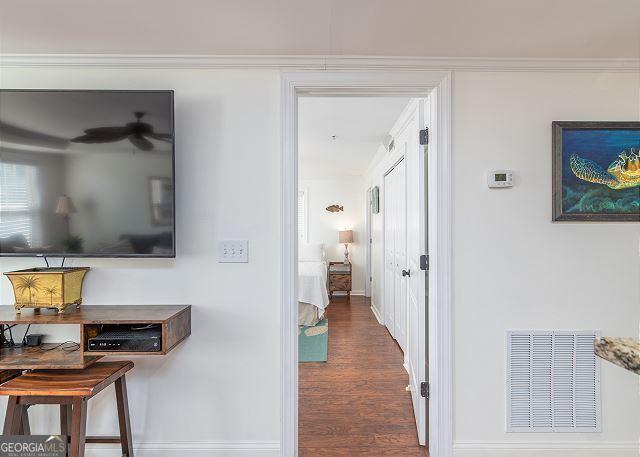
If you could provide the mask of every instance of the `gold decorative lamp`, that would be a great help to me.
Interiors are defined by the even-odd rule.
[[[344,254],[345,256],[344,263],[345,265],[349,264],[349,256],[348,245],[352,243],[353,243],[353,231],[351,230],[345,230],[343,231],[339,231],[339,241],[340,243],[345,245],[345,250]]]
[[[84,278],[89,268],[84,266],[75,268],[35,268],[4,273],[13,285],[16,312],[20,314],[21,308],[55,308],[59,313],[63,313],[67,307],[74,305],[78,308],[82,302],[82,287]]]

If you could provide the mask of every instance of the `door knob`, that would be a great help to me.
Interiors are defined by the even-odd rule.
[[[410,277],[410,270],[402,270],[402,275],[403,277],[408,276]]]

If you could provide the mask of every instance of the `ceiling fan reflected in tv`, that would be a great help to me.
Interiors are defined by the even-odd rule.
[[[146,112],[136,111],[134,114],[137,120],[134,122],[130,122],[121,127],[99,127],[86,129],[83,135],[71,139],[71,142],[88,144],[118,142],[127,138],[134,146],[143,151],[149,151],[154,149],[154,144],[148,139],[153,139],[166,142],[171,143],[174,136],[170,133],[155,133],[152,125],[141,121]]]

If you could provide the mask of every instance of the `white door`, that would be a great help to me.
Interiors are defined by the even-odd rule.
[[[405,157],[406,161],[407,197],[406,205],[407,219],[407,237],[406,241],[407,251],[408,292],[407,309],[407,348],[405,352],[417,429],[420,445],[426,445],[428,424],[427,419],[427,400],[421,396],[421,383],[427,381],[426,310],[426,294],[427,272],[420,269],[420,256],[427,253],[426,239],[427,227],[426,186],[425,182],[426,170],[426,148],[419,143],[419,130],[425,127],[427,122],[425,118],[424,101],[420,100],[410,129]]]
[[[394,236],[395,240],[394,245],[394,277],[395,281],[394,292],[394,327],[394,336],[402,350],[406,353],[407,329],[407,275],[406,215],[406,177],[405,179],[406,163],[404,159],[393,168],[392,174],[394,182]]]
[[[395,194],[394,190],[395,186],[394,176],[388,173],[384,178],[383,196],[384,204],[383,210],[384,226],[384,301],[383,307],[384,323],[391,334],[395,338],[394,308],[395,262],[395,238],[394,234],[395,226]]]

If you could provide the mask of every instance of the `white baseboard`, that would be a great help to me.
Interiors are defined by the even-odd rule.
[[[213,441],[179,441],[177,442],[151,442],[134,444],[135,456],[140,457],[280,457],[280,452],[279,442],[275,441],[260,442],[256,441],[243,442]],[[86,457],[121,457],[120,445],[107,445],[87,444]]]
[[[454,457],[639,457],[640,443],[631,441],[613,441],[593,442],[581,441],[545,443],[541,442],[499,442],[477,441],[455,441],[454,446]]]
[[[365,291],[363,290],[354,290],[350,292],[350,295],[360,296],[364,296],[365,295]],[[334,291],[333,294],[335,295],[346,296],[347,294],[347,292],[339,291]]]
[[[376,319],[380,325],[384,325],[380,315],[378,311],[372,301],[371,305],[371,309]]]

